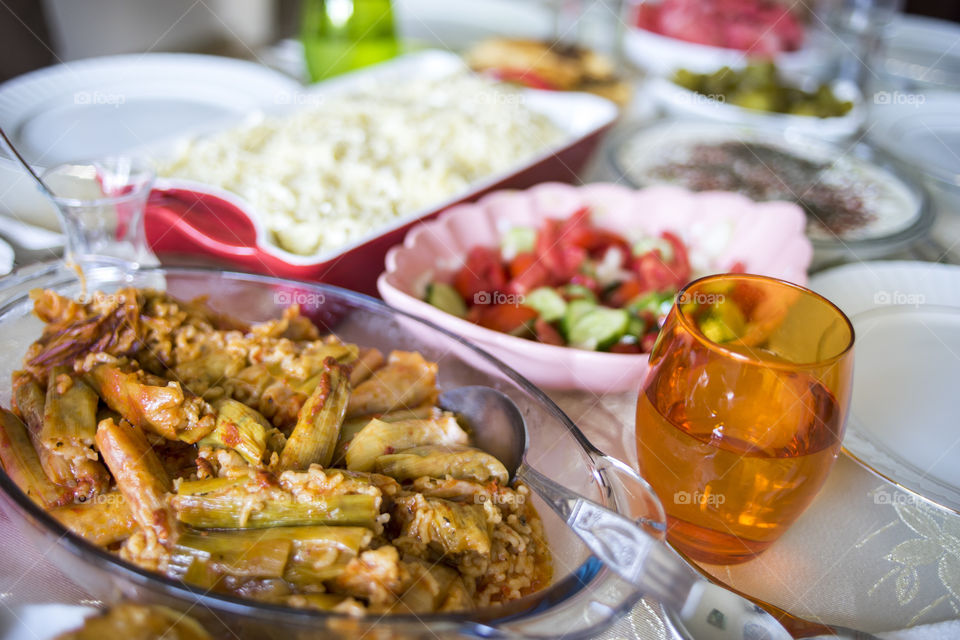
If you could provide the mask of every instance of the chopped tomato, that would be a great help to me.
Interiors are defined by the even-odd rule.
[[[549,219],[544,222],[537,236],[535,251],[540,262],[550,275],[551,284],[561,285],[567,282],[578,270],[586,257],[586,251],[573,245],[564,245],[560,233],[561,221]]]
[[[672,258],[667,265],[673,273],[675,278],[675,285],[680,288],[689,281],[692,275],[692,271],[689,260],[687,249],[682,240],[674,234],[668,231],[664,231],[660,236],[671,245],[673,252]]]
[[[534,329],[537,339],[543,343],[559,346],[563,346],[566,344],[564,339],[560,333],[549,323],[540,318],[535,321]]]
[[[539,287],[549,284],[550,280],[550,275],[546,268],[539,262],[533,261],[528,268],[521,273],[510,280],[505,289],[509,293],[523,295]]]
[[[726,303],[733,304],[741,310],[745,316],[751,317],[766,297],[762,288],[754,285],[749,282],[737,282],[729,295],[729,299]]]
[[[562,221],[559,230],[560,236],[566,239],[570,234],[579,229],[591,229],[591,213],[588,207],[582,207],[569,216],[566,220]]]
[[[537,234],[535,245],[535,253],[540,261],[551,275],[551,280],[556,280],[556,274],[565,268],[558,243],[560,222],[552,219],[546,219],[542,225]]]
[[[641,283],[638,279],[630,279],[621,283],[612,291],[606,296],[606,302],[611,306],[617,308],[623,307],[633,300],[646,292]]]
[[[611,247],[619,248],[622,256],[626,257],[630,255],[630,246],[624,238],[614,232],[597,228],[576,228],[567,235],[564,239],[588,252],[591,257],[602,258]]]
[[[510,304],[499,304],[480,307],[474,307],[481,309],[479,313],[478,324],[487,328],[500,332],[515,335],[524,335],[530,331],[538,316],[535,310],[522,305]]]
[[[651,352],[660,333],[654,332],[645,335],[642,339],[640,344],[642,352],[647,353]]]
[[[741,261],[736,261],[728,270],[729,273],[746,273],[746,268],[745,264]]]
[[[677,280],[676,275],[664,261],[658,251],[650,251],[634,259],[632,267],[638,278],[644,292],[666,290],[674,287]]]
[[[536,255],[532,252],[523,252],[518,254],[509,262],[508,269],[510,278],[514,279],[518,277],[534,265],[537,261]]]
[[[587,257],[587,253],[581,248],[574,246],[564,246],[562,250],[563,261],[567,273],[572,274],[571,277],[575,277]]]
[[[639,314],[640,319],[644,321],[646,328],[651,328],[658,327],[659,317],[651,311],[645,310]]]
[[[600,295],[600,287],[596,279],[581,273],[577,273],[571,277],[569,284],[582,286],[588,289],[596,295]]]
[[[498,248],[477,247],[470,250],[464,265],[455,276],[453,284],[457,291],[468,303],[472,302],[477,294],[484,292],[490,294],[503,289],[507,281],[507,275],[506,270],[502,264]]]
[[[618,342],[610,347],[610,352],[614,353],[633,354],[638,354],[643,352],[640,344],[634,343]]]

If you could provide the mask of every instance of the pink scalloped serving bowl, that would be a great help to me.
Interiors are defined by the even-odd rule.
[[[512,226],[537,226],[545,218],[565,218],[584,206],[591,208],[593,223],[630,236],[656,234],[668,230],[678,234],[687,244],[695,272],[702,275],[727,271],[739,261],[748,273],[772,276],[804,285],[813,247],[805,235],[805,215],[797,205],[785,202],[756,203],[741,195],[727,192],[691,192],[675,187],[653,187],[637,190],[610,183],[595,183],[577,187],[556,183],[543,183],[525,191],[497,191],[472,204],[453,206],[434,220],[415,226],[406,236],[403,244],[393,247],[386,256],[386,271],[380,275],[377,285],[381,297],[392,306],[438,324],[485,349],[540,386],[559,389],[579,389],[606,393],[636,390],[648,369],[648,355],[606,353],[549,345],[493,331],[444,312],[423,301],[426,285],[433,280],[448,280],[461,265],[469,249],[477,245],[498,246],[501,235]]]

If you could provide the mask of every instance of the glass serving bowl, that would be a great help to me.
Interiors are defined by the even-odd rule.
[[[547,588],[514,603],[464,614],[399,615],[357,617],[260,603],[211,592],[139,568],[69,532],[22,493],[6,474],[0,471],[0,506],[65,574],[96,597],[110,603],[122,598],[188,610],[218,637],[271,638],[356,637],[360,636],[397,638],[473,636],[554,637],[561,628],[567,638],[591,637],[632,607],[642,595],[604,567],[543,501],[535,499],[554,559],[554,580]],[[416,350],[439,364],[438,385],[443,389],[480,384],[500,389],[516,402],[529,426],[528,462],[555,481],[632,518],[663,522],[663,509],[644,481],[625,465],[600,453],[546,395],[507,366],[443,329],[393,309],[369,297],[333,287],[255,275],[188,268],[141,269],[118,280],[109,270],[106,281],[95,270],[86,272],[89,289],[114,290],[121,286],[160,286],[182,300],[206,295],[212,308],[250,322],[278,317],[282,309],[294,303],[323,330],[332,331],[343,339],[384,350]],[[0,280],[0,348],[6,357],[0,366],[0,404],[9,405],[11,372],[18,367],[27,346],[41,334],[41,321],[32,315],[28,291],[36,286],[73,296],[82,293],[75,274],[49,265]]]

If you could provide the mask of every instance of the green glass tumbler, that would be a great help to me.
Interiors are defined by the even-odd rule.
[[[301,36],[310,78],[314,82],[392,58],[398,53],[398,44],[395,31],[393,11],[390,0],[304,0],[301,27]]]

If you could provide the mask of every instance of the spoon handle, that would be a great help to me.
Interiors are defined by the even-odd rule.
[[[741,596],[704,581],[666,545],[644,531],[640,524],[622,515],[584,498],[560,485],[529,466],[522,464],[516,476],[545,500],[566,522],[600,560],[623,579],[634,585],[645,595],[651,596],[676,611],[698,640],[742,640],[762,637],[771,640],[789,640],[793,637],[773,617]]]
[[[0,130],[0,137],[4,143],[4,146],[14,155],[16,159],[34,180],[42,191],[50,198],[54,198],[55,196],[46,184],[19,152],[5,132],[1,127]]]

